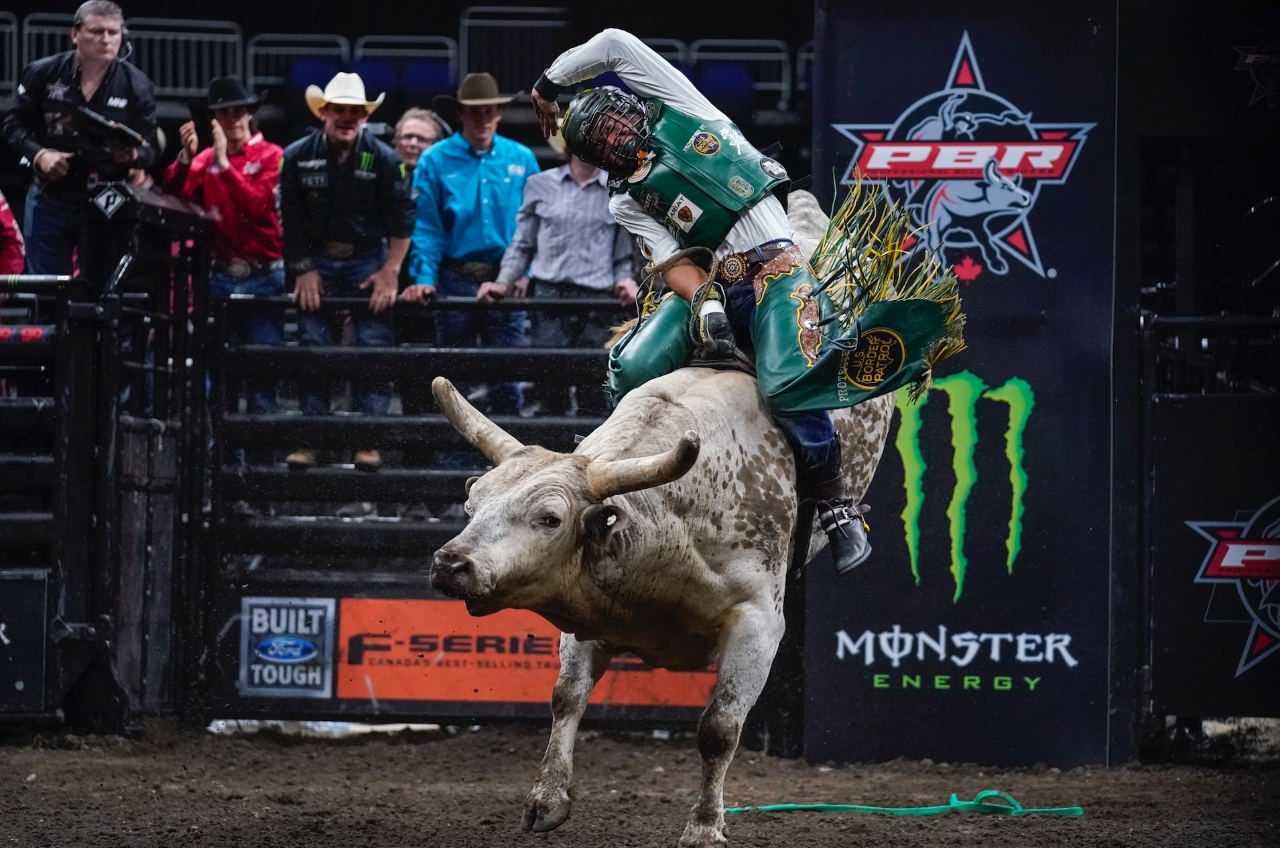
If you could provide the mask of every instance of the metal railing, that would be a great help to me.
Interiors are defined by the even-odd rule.
[[[133,18],[126,21],[133,50],[129,60],[145,73],[156,85],[156,94],[161,97],[190,97],[203,95],[214,78],[243,74],[243,42],[240,27],[231,22],[150,18]]]
[[[0,12],[0,96],[8,97],[15,94],[19,78],[18,25],[16,16],[8,12]]]
[[[314,35],[266,33],[256,35],[249,39],[246,50],[246,84],[252,91],[268,86],[283,85],[288,82],[291,66],[299,59],[321,59],[330,58],[341,64],[349,61],[351,52],[349,40],[339,35]]]
[[[782,40],[724,39],[702,39],[691,43],[689,50],[691,61],[695,68],[714,62],[734,62],[746,65],[754,92],[777,93],[777,108],[784,111],[789,108],[792,95],[792,60],[789,46]]]
[[[1144,390],[1146,394],[1280,394],[1280,318],[1236,316],[1166,316],[1147,314],[1142,317],[1144,360]]]
[[[569,48],[570,26],[567,8],[560,7],[477,6],[465,9],[460,17],[458,45],[460,73],[489,72],[497,79],[501,92],[512,92],[527,89],[563,49]]]
[[[814,61],[815,49],[813,41],[809,41],[800,46],[796,53],[796,64],[795,89],[799,92],[808,92],[812,86],[811,74]]]
[[[444,60],[448,62],[450,84],[456,83],[459,77],[458,43],[452,38],[440,36],[396,35],[367,35],[359,38],[355,44],[353,58],[357,61],[364,59],[388,59],[405,62],[417,60]]]
[[[74,19],[72,14],[56,13],[31,13],[24,18],[22,26],[22,61],[25,66],[36,60],[72,49],[70,30]]]

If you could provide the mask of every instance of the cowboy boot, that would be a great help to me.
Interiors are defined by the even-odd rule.
[[[867,536],[867,530],[862,515],[869,508],[864,505],[856,506],[850,496],[830,500],[818,501],[816,505],[816,513],[822,528],[827,534],[831,548],[833,563],[837,576],[844,576],[866,560],[872,551]]]

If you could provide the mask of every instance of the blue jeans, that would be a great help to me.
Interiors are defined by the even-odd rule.
[[[370,291],[358,287],[383,265],[386,254],[385,247],[344,259],[336,259],[320,256],[313,258],[321,279],[322,297],[369,297]],[[353,320],[356,346],[378,347],[395,345],[394,334],[388,312],[378,315],[366,314]],[[300,346],[334,346],[336,322],[332,317],[310,312],[300,312],[298,323]],[[392,394],[390,384],[356,379],[353,383],[359,410],[367,415],[384,416],[388,414]],[[300,380],[302,391],[301,411],[308,415],[326,415],[330,414],[329,395],[325,382],[321,380]]]
[[[773,414],[773,421],[783,432],[797,458],[797,475],[803,497],[814,485],[834,480],[840,476],[840,448],[829,413],[822,410],[785,414]],[[752,340],[751,328],[756,308],[754,286],[744,283],[727,288],[726,312],[738,347],[754,359],[755,352]],[[756,362],[757,369],[768,367],[767,363]]]
[[[24,214],[23,231],[26,241],[26,273],[37,275],[72,275],[72,254],[76,244],[80,225],[81,201],[68,201],[32,185],[27,195]]]
[[[555,315],[535,314],[531,336],[531,345],[538,348],[582,348],[602,350],[612,336],[612,325],[618,323],[616,298],[607,290],[592,289],[571,283],[530,280],[531,297],[535,300],[564,299],[600,299],[605,310]],[[601,376],[593,373],[587,384],[577,383],[578,411],[580,415],[608,416],[608,409]],[[544,385],[538,383],[535,392],[544,405],[543,415],[563,415],[569,408],[569,386],[562,384]]]
[[[233,295],[260,297],[277,297],[285,294],[285,274],[283,268],[261,275],[238,279],[219,273],[211,273],[209,280],[210,300],[228,300]],[[270,316],[254,313],[235,317],[228,329],[228,341],[234,345],[248,344],[280,346],[284,343],[282,316]],[[249,379],[248,383],[249,411],[254,414],[268,414],[276,412],[278,381],[266,381]]]
[[[498,348],[521,347],[526,345],[525,323],[527,314],[523,311],[475,310],[459,310],[441,309],[436,312],[436,321],[438,346],[443,348],[474,347],[478,336],[481,345]],[[489,401],[484,411],[496,415],[516,415],[523,399],[517,383],[490,384]],[[436,290],[438,296],[475,298],[479,285],[447,269],[441,269],[437,279]],[[465,394],[470,390],[460,383],[458,389]]]

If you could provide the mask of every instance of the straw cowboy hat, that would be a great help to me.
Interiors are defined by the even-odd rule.
[[[364,82],[358,74],[340,72],[328,83],[323,91],[317,85],[311,85],[306,89],[305,96],[307,104],[314,115],[320,118],[320,111],[326,104],[353,105],[363,105],[368,113],[372,113],[385,100],[385,92],[381,94],[373,101],[367,101]]]
[[[458,89],[456,97],[448,95],[438,95],[433,100],[433,109],[454,113],[461,106],[507,105],[514,99],[515,95],[500,95],[496,78],[488,73],[470,73],[464,77]]]

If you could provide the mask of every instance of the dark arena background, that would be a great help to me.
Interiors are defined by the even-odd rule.
[[[825,552],[787,579],[787,631],[725,783],[725,805],[832,804],[920,808],[998,788],[1030,808],[1082,807],[1084,816],[888,816],[838,809],[730,813],[730,845],[1280,845],[1280,62],[1280,4],[1256,2],[856,2],[513,5],[226,3],[210,6],[123,2],[133,62],[155,81],[164,148],[152,170],[157,177],[178,153],[179,129],[212,78],[234,72],[265,99],[256,117],[266,138],[284,147],[315,125],[302,91],[348,69],[388,97],[369,125],[387,140],[400,113],[455,90],[464,73],[489,70],[515,98],[498,132],[531,147],[544,170],[561,161],[540,135],[527,91],[557,54],[610,26],[630,30],[683,70],[740,128],[831,208],[859,170],[920,227],[911,250],[936,251],[961,281],[968,350],[944,362],[918,404],[903,393],[868,497],[873,556],[850,576],[836,578]],[[443,348],[419,339],[382,348],[296,344],[297,311],[286,298],[209,298],[211,217],[161,192],[107,183],[92,189],[76,278],[0,278],[0,845],[510,846],[535,840],[521,831],[522,806],[546,743],[561,633],[535,613],[510,610],[479,618],[429,586],[431,554],[463,529],[462,487],[487,467],[428,399],[431,378],[568,386],[599,382],[607,352],[580,348]],[[563,846],[674,845],[699,784],[698,718],[716,681],[715,670],[664,672],[623,654],[605,670],[578,733],[573,819],[545,838]],[[74,6],[9,2],[0,16],[0,106],[11,108],[24,65],[65,49]],[[350,380],[395,380],[392,415],[301,415],[298,377],[325,371],[338,407],[354,411]],[[567,452],[605,418],[532,411],[492,418],[521,441]],[[393,307],[396,332],[428,325],[438,310],[513,309],[556,315],[587,308],[577,301],[485,305],[445,298]],[[0,153],[0,187],[21,224],[31,170],[8,145]],[[250,315],[285,316],[285,346],[247,345],[227,329]],[[247,375],[281,380],[280,411],[255,415],[240,395]],[[336,322],[368,311],[364,298],[325,298]],[[283,457],[300,446],[320,453],[318,467],[290,472]],[[378,472],[357,470],[352,452],[375,445],[383,454]]]

